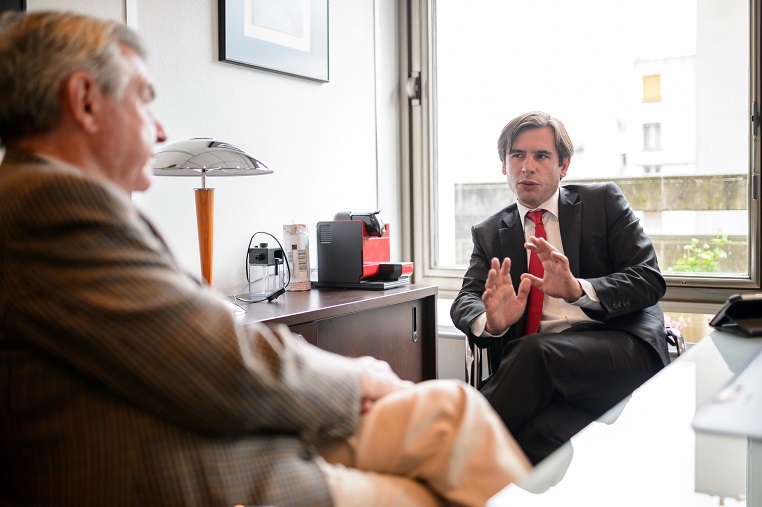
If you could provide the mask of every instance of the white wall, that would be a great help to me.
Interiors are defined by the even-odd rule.
[[[72,10],[88,14],[94,16],[112,19],[120,21],[124,21],[125,0],[27,0],[27,10]]]
[[[164,126],[171,142],[193,137],[213,137],[243,147],[265,162],[276,173],[261,177],[207,179],[207,185],[215,187],[214,287],[229,295],[243,290],[246,248],[253,233],[264,230],[282,239],[282,225],[294,221],[309,225],[311,236],[311,265],[317,264],[313,227],[320,220],[330,220],[337,211],[382,211],[383,218],[392,224],[392,260],[400,260],[399,136],[397,122],[397,2],[382,0],[330,0],[329,28],[330,82],[324,83],[218,62],[217,0],[27,0],[28,10],[67,9],[125,21],[129,12],[129,23],[143,36],[149,51],[149,67],[159,93],[153,110]],[[193,189],[200,186],[200,178],[155,178],[151,190],[133,198],[163,233],[182,265],[197,275],[199,271]],[[261,234],[254,241],[274,243]]]

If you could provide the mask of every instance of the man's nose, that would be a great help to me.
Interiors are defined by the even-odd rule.
[[[166,141],[167,137],[165,131],[161,122],[157,121],[155,121],[157,142],[162,142]]]
[[[536,169],[535,163],[532,157],[526,157],[524,160],[523,168],[523,172],[530,173],[536,172],[535,171],[535,167]]]

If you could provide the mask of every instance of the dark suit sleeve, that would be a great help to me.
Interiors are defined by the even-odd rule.
[[[485,284],[489,269],[489,257],[480,243],[475,227],[471,227],[473,250],[467,271],[463,278],[462,286],[451,307],[451,317],[456,327],[472,339],[474,338],[470,328],[471,322],[479,315],[485,311],[481,296],[485,289]]]
[[[602,194],[598,198],[584,197],[583,238],[580,255],[581,277],[586,279],[593,285],[604,311],[585,310],[590,317],[604,321],[642,310],[658,303],[666,291],[666,284],[660,272],[654,247],[621,191],[614,183],[594,188],[593,192]]]
[[[489,272],[491,259],[496,257],[502,260],[506,254],[501,247],[501,225],[507,209],[504,209],[481,222],[471,228],[473,247],[468,268],[463,278],[462,286],[451,307],[451,317],[456,327],[482,347],[495,340],[490,337],[478,337],[473,335],[470,328],[472,321],[486,310],[481,298],[484,292],[486,280]],[[523,253],[523,231],[520,227],[515,230],[502,230],[503,240],[520,245]],[[520,263],[512,264],[511,275],[514,285],[516,285],[522,271]],[[509,338],[515,334],[514,329],[524,326],[521,320],[506,331],[505,337]],[[510,235],[516,233],[516,238]]]

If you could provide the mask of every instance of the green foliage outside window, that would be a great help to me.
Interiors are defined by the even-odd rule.
[[[711,244],[707,243],[700,244],[699,238],[691,238],[691,244],[682,246],[685,251],[683,254],[668,271],[691,272],[720,272],[720,261],[728,257],[728,253],[724,250],[724,246],[732,244],[732,241],[728,239],[727,235],[714,237],[711,241]]]

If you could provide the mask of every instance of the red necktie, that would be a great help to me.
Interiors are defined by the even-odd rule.
[[[541,290],[533,286],[530,291],[528,302],[528,307],[524,335],[532,334],[538,332],[539,324],[541,319],[544,294]],[[527,216],[534,222],[535,226],[534,236],[541,238],[546,238],[545,231],[542,221],[542,217],[546,210],[538,210],[527,213]],[[539,278],[543,278],[544,274],[544,270],[541,261],[536,253],[533,250],[530,254],[529,273]]]

